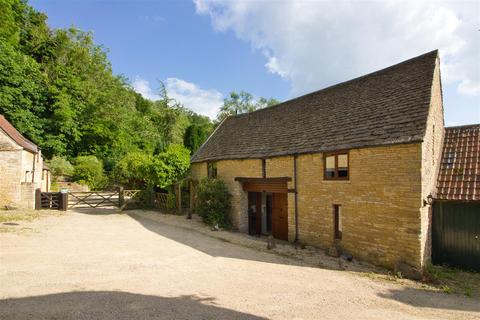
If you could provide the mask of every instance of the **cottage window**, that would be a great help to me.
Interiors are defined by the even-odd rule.
[[[217,166],[215,162],[208,162],[207,165],[207,170],[208,178],[216,178],[217,176]]]
[[[340,153],[329,153],[325,154],[324,163],[325,170],[324,175],[325,180],[348,180],[349,176],[349,160],[347,151]]]

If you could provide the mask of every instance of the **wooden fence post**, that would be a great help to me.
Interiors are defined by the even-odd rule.
[[[37,188],[35,191],[35,208],[36,210],[40,210],[42,208],[41,199],[41,189]]]
[[[124,195],[124,189],[123,187],[119,187],[119,192],[118,190],[119,196],[119,205],[118,205],[120,209],[122,208],[125,202]]]
[[[68,193],[64,192],[66,193],[60,193],[60,204],[58,209],[62,211],[67,211],[68,207]]]
[[[177,210],[178,214],[182,214],[182,210],[181,195],[181,183],[177,183],[176,186],[177,191],[176,194],[177,206]]]

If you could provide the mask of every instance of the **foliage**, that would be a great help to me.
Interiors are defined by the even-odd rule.
[[[52,29],[46,24],[47,16],[30,7],[25,0],[0,0],[0,111],[19,131],[38,145],[48,159],[57,156],[71,160],[80,155],[92,155],[102,162],[110,177],[114,168],[122,169],[134,165],[135,154],[118,166],[119,161],[131,153],[140,152],[152,157],[164,152],[171,143],[183,144],[186,127],[194,125],[211,128],[212,124],[208,118],[199,116],[168,97],[165,87],[161,84],[161,95],[158,101],[147,100],[133,90],[126,78],[114,75],[105,50],[102,46],[95,44],[92,33],[84,32],[73,27],[66,29]],[[128,176],[124,169],[121,175],[126,179],[139,181],[147,178],[138,176],[139,167],[137,171]],[[166,169],[167,180],[172,173]]]
[[[190,151],[182,145],[178,144],[172,144],[167,147],[165,152],[154,158],[154,166],[160,162],[164,163],[165,172],[165,176],[164,181],[157,180],[157,185],[161,187],[165,187],[173,184],[180,180],[185,175],[189,168],[190,162]]]
[[[232,91],[229,98],[225,98],[223,106],[220,109],[220,111],[217,117],[220,122],[222,120],[228,116],[251,112],[259,109],[275,105],[279,103],[276,99],[271,99],[261,98],[256,102],[253,95],[247,92],[243,91],[239,93]]]
[[[106,184],[105,175],[115,181],[135,186],[148,185],[165,187],[183,177],[188,169],[188,151],[195,152],[213,130],[213,123],[209,118],[196,114],[169,97],[164,85],[160,82],[160,100],[150,101],[134,91],[128,80],[113,73],[105,48],[95,43],[92,33],[82,31],[74,27],[66,29],[52,29],[46,24],[47,16],[29,6],[26,0],[0,0],[0,111],[20,132],[39,146],[43,154],[62,170],[60,161],[65,165],[67,160],[76,163],[73,175],[97,189]],[[252,111],[278,102],[265,99],[254,100],[252,95],[243,91],[238,94],[233,91],[218,116],[222,120],[226,115]],[[91,156],[87,162],[83,156]],[[184,143],[187,149],[179,146]]]
[[[220,227],[226,227],[230,226],[229,211],[231,206],[230,201],[231,196],[225,184],[222,180],[205,178],[201,180],[198,188],[197,205],[196,209],[198,214],[202,217],[203,221],[209,225],[213,226],[217,225]]]
[[[193,124],[195,125],[191,125],[186,129],[184,139],[184,145],[193,153],[205,142],[209,135],[211,131],[209,127]]]
[[[132,152],[127,154],[117,162],[116,166],[114,170],[114,174],[117,182],[123,185],[133,189],[139,189],[143,188],[147,185],[151,184],[152,168],[152,156],[145,153],[137,151],[138,152]]]
[[[103,163],[98,159],[94,156],[78,156],[74,161],[73,181],[88,185],[91,189],[95,190],[99,190],[106,187],[107,182],[106,177],[103,171]]]
[[[48,164],[50,171],[54,178],[65,175],[68,176],[72,175],[74,170],[73,166],[65,157],[57,156],[53,156],[53,157],[49,162],[48,160]]]
[[[176,144],[170,144],[165,151],[156,155],[152,155],[142,152],[130,152],[117,162],[114,172],[115,180],[119,183],[130,188],[143,188],[155,186],[165,188],[175,183],[183,177],[188,170],[190,161],[189,152],[184,146]]]

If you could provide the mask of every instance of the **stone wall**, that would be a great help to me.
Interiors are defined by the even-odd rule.
[[[23,182],[20,184],[21,188],[21,206],[24,208],[34,209],[35,207],[35,190],[37,189],[37,185],[35,183],[29,182]]]
[[[436,184],[441,162],[444,133],[444,125],[443,112],[442,93],[440,75],[439,60],[437,57],[433,81],[431,91],[431,100],[429,113],[427,121],[427,126],[422,147],[422,199],[426,199],[428,195],[435,195],[436,189]],[[420,208],[421,214],[421,236],[423,264],[427,264],[430,259],[431,253],[431,206],[425,205]]]
[[[249,159],[245,160],[225,160],[217,162],[217,177],[225,182],[232,196],[231,209],[231,220],[234,228],[235,228],[242,232],[248,232],[248,216],[247,211],[248,202],[247,193],[243,189],[241,183],[234,181],[235,177],[262,177],[262,161],[259,159]]]
[[[299,241],[323,248],[329,247],[333,242],[333,204],[340,204],[343,228],[342,247],[358,258],[389,267],[393,267],[394,263],[400,260],[421,268],[421,221],[420,214],[422,185],[421,181],[422,145],[419,143],[350,150],[350,181],[323,181],[323,160],[322,153],[299,155],[297,160],[298,192]],[[248,160],[223,160],[217,162],[218,177],[225,181],[232,195],[232,222],[241,231],[247,231],[247,194],[243,190],[240,183],[234,181],[234,177],[262,177],[261,159]],[[294,188],[293,170],[294,156],[267,158],[266,163],[267,177],[293,177],[287,188]],[[290,193],[288,197],[289,227],[289,241],[295,240],[295,211],[294,194]],[[192,164],[192,178],[197,179],[206,176],[206,164]]]
[[[333,204],[341,206],[342,237],[341,244],[344,249],[359,258],[392,268],[399,259],[416,266],[420,266],[420,220],[419,209],[421,205],[421,144],[411,144],[349,150],[350,179],[346,181],[328,181],[323,179],[323,154],[300,155],[298,159],[298,193],[299,239],[304,242],[325,248],[333,244],[334,235]]]
[[[13,204],[20,207],[27,208],[34,208],[34,191],[37,187],[46,190],[47,182],[41,179],[46,177],[42,174],[43,164],[43,160],[40,152],[36,154],[23,150],[20,146],[0,129],[0,206],[7,204]]]
[[[21,199],[21,187],[20,185],[22,173],[21,170],[21,150],[12,150],[8,151],[4,150],[0,152],[0,206],[2,207],[7,204],[11,204],[20,205]]]
[[[231,211],[230,216],[233,227],[242,232],[247,232],[248,230],[247,208],[248,202],[247,193],[243,191],[241,183],[234,181],[235,177],[262,177],[262,165],[260,159],[249,159],[245,160],[224,160],[216,162],[217,166],[217,177],[223,180],[232,196],[231,205]],[[207,167],[206,163],[193,163],[191,169],[191,176],[193,180],[198,181],[207,176]]]
[[[22,149],[16,145],[17,144],[0,129],[0,206],[4,206],[7,204],[11,204],[20,205],[21,197],[21,191],[20,182],[22,177],[21,166],[21,155]]]

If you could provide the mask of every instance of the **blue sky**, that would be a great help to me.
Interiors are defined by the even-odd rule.
[[[196,111],[213,117],[224,99],[231,90],[245,90],[257,96],[284,100],[382,68],[436,48],[440,48],[446,124],[451,125],[480,123],[480,31],[480,10],[478,2],[449,3],[429,2],[419,5],[401,2],[386,6],[380,2],[313,2],[279,2],[253,1],[245,2],[204,0],[188,1],[101,1],[97,0],[73,1],[30,1],[32,6],[48,15],[48,24],[54,28],[74,26],[93,33],[96,42],[108,48],[114,72],[128,77],[136,90],[148,98],[155,99],[159,80],[164,81],[171,95]],[[364,18],[356,17],[360,3]]]

